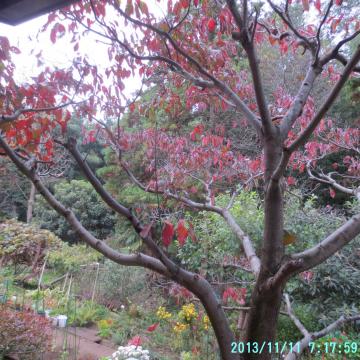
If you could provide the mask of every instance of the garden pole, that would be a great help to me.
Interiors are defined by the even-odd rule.
[[[99,273],[99,263],[97,263],[97,269],[95,281],[92,295],[92,304],[94,301],[95,294],[97,282]]]

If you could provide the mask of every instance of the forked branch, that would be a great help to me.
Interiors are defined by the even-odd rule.
[[[291,307],[289,296],[285,293],[285,300],[289,316],[300,331],[304,336],[301,340],[296,343],[292,348],[292,351],[286,355],[285,360],[295,360],[300,359],[302,354],[305,350],[309,348],[310,343],[327,335],[340,327],[346,323],[356,321],[360,319],[360,314],[355,315],[348,317],[342,316],[337,320],[326,327],[319,331],[310,333],[301,322],[295,315]]]

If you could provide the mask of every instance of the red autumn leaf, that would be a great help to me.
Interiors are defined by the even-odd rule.
[[[302,4],[303,4],[304,11],[309,11],[309,0],[302,0]]]
[[[196,135],[201,135],[203,131],[204,127],[203,125],[197,125],[191,133],[190,136],[191,140],[194,141],[196,140]]]
[[[194,6],[197,7],[199,3],[199,0],[194,0]]]
[[[296,182],[295,178],[290,176],[290,177],[287,178],[287,183],[290,187],[291,186],[296,184]]]
[[[341,20],[341,18],[336,18],[338,19],[334,19],[331,24],[331,32],[334,33]]]
[[[210,32],[214,32],[216,27],[216,23],[215,19],[211,18],[208,21],[207,25],[209,33]]]
[[[139,5],[140,11],[148,17],[149,17],[149,13],[147,4],[143,1],[139,1]]]
[[[228,298],[232,298],[235,302],[236,301],[239,299],[239,295],[236,290],[235,288],[229,287],[224,291],[222,299],[224,303],[226,303],[228,299]]]
[[[320,12],[321,12],[321,0],[315,0],[315,4],[314,4],[316,9]]]
[[[56,23],[52,29],[50,34],[50,38],[53,44],[54,43],[55,43],[57,38],[60,37],[62,37],[65,33],[65,29],[64,25],[60,24],[61,23]]]
[[[187,9],[189,5],[189,0],[180,0],[181,6],[185,9]]]
[[[257,172],[261,165],[261,161],[260,159],[256,159],[249,162],[249,167],[252,171],[253,172]]]
[[[129,106],[129,108],[130,112],[134,112],[135,110],[135,104],[133,103],[132,102]]]
[[[142,342],[141,338],[139,337],[141,336],[136,335],[138,336],[135,336],[129,340],[127,345],[129,345],[140,346]]]
[[[335,190],[332,188],[329,189],[330,195],[331,198],[335,198],[336,194]]]
[[[271,45],[274,45],[277,41],[277,39],[271,35],[269,35],[269,41]]]
[[[168,247],[171,243],[172,239],[174,235],[174,225],[167,221],[165,221],[165,224],[162,233],[163,246]]]
[[[343,0],[335,0],[335,4],[339,6],[341,5]]]
[[[155,323],[151,325],[147,328],[148,333],[149,332],[151,332],[155,331],[159,324],[160,323]]]
[[[182,218],[181,220],[179,220],[177,228],[177,237],[180,245],[183,246],[187,237],[189,232],[185,226],[185,222]]]

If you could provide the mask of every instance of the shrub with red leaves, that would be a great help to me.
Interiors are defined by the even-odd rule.
[[[0,354],[4,356],[10,354],[15,354],[24,360],[37,358],[38,355],[50,349],[51,341],[51,328],[47,319],[36,314],[31,311],[15,311],[5,306],[0,306]]]

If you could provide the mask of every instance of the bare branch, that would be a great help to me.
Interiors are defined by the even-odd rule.
[[[333,173],[325,174],[320,174],[317,176],[312,172],[311,167],[311,162],[309,161],[306,166],[307,172],[309,176],[310,179],[319,182],[330,185],[336,189],[344,193],[355,196],[360,202],[360,187],[355,188],[353,189],[345,187],[340,184],[334,179],[331,177]]]
[[[77,102],[73,102],[73,101],[62,104],[57,106],[42,108],[28,108],[20,109],[16,110],[13,114],[7,115],[1,115],[0,118],[0,125],[17,120],[20,116],[21,115],[27,113],[31,113],[48,112],[60,109],[66,107],[70,105],[77,105],[85,102],[88,100],[82,100],[84,101]]]
[[[333,0],[330,0],[326,11],[320,23],[316,34],[317,44],[316,52],[314,62],[314,64],[318,62],[319,58],[319,54],[321,49],[321,38],[320,40],[321,29],[327,18],[333,5]]]
[[[299,259],[295,260],[291,260],[284,263],[279,269],[274,276],[270,277],[264,284],[261,288],[261,291],[268,291],[272,289],[281,288],[286,282],[294,273],[299,272],[299,270],[303,264],[302,259]]]
[[[237,237],[241,242],[246,256],[250,263],[251,268],[256,277],[259,273],[261,264],[258,256],[257,256],[251,240],[243,231],[237,223],[231,213],[227,209],[223,209],[221,214]]]
[[[360,214],[355,215],[347,221],[345,223],[317,245],[300,253],[294,254],[290,256],[291,259],[296,260],[301,260],[302,264],[300,268],[296,269],[296,273],[310,269],[320,264],[330,257],[346,245],[351,241],[358,235],[360,234]]]
[[[285,12],[279,7],[272,2],[271,0],[267,0],[268,3],[271,7],[279,16],[283,21],[291,30],[297,38],[298,38],[305,44],[306,48],[310,50],[311,51],[313,56],[315,55],[314,43],[309,40],[306,36],[301,35],[299,31],[297,30],[293,24],[289,14],[288,11],[288,1],[286,4]]]
[[[308,70],[299,90],[290,108],[281,122],[280,129],[282,138],[286,138],[288,133],[298,117],[301,116],[303,109],[317,77],[321,73],[322,69],[316,66],[311,65]]]
[[[348,60],[341,54],[339,53],[334,56],[334,59],[339,61],[342,65],[346,66],[348,62]],[[360,73],[360,66],[355,66],[353,69],[354,72]]]
[[[357,49],[349,62],[346,66],[340,78],[335,85],[327,98],[314,117],[310,123],[305,129],[299,136],[289,147],[290,152],[294,151],[300,146],[304,144],[310,137],[323,117],[327,112],[337,97],[346,82],[351,74],[354,66],[359,62],[360,58],[360,46],[358,46]]]
[[[305,337],[309,337],[310,335],[308,331],[298,318],[297,318],[292,309],[289,297],[289,295],[285,293],[284,295],[285,303],[286,301],[287,311],[289,316],[296,326],[304,336]]]
[[[340,318],[323,329],[317,332],[310,333],[301,340],[296,343],[293,347],[293,351],[287,354],[284,360],[296,360],[301,358],[301,354],[308,348],[310,342],[321,338],[327,335],[346,323],[349,322],[356,321],[360,319],[360,314],[348,317],[342,316]]]
[[[360,34],[360,30],[358,30],[348,37],[340,41],[339,42],[330,53],[326,55],[319,61],[321,66],[323,66],[333,59],[336,59],[342,62],[343,62],[344,57],[340,54],[339,53],[340,50],[343,45],[354,39]],[[359,67],[356,68],[359,69]]]
[[[259,62],[254,44],[252,35],[249,32],[247,26],[248,19],[247,18],[248,10],[247,1],[243,1],[243,15],[241,16],[236,2],[232,0],[227,0],[228,6],[239,28],[239,40],[247,54],[248,61],[252,76],[254,89],[259,113],[261,118],[261,121],[265,131],[265,134],[272,134],[274,130],[274,127],[272,123],[263,85],[259,67]]]

